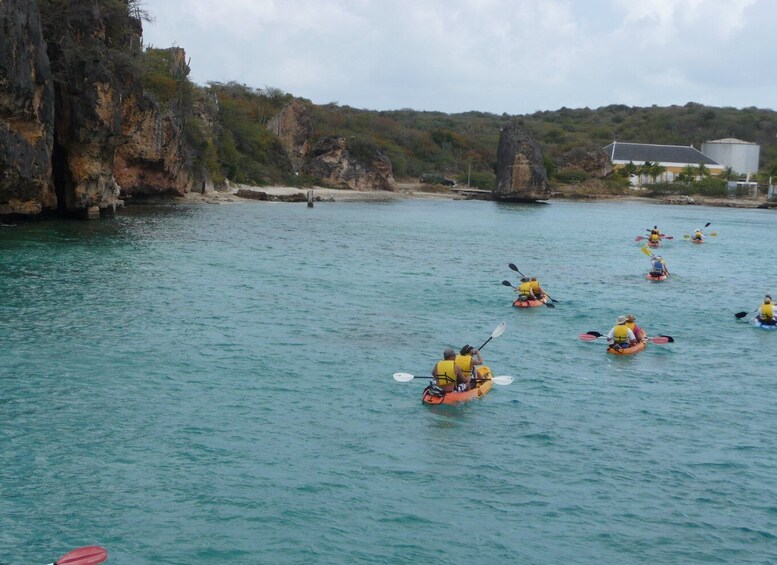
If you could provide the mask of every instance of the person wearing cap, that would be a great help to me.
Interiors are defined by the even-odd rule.
[[[517,291],[519,293],[518,300],[524,301],[533,300],[537,300],[537,298],[533,292],[530,278],[526,277],[523,277]]]
[[[455,357],[455,365],[460,368],[465,378],[469,379],[470,383],[475,374],[475,366],[483,364],[483,360],[478,349],[466,344],[460,351],[460,354]]]
[[[632,330],[627,327],[627,316],[620,316],[617,320],[617,324],[610,331],[607,335],[607,340],[611,347],[619,349],[620,348],[633,346],[637,344],[637,340]]]
[[[530,281],[532,293],[533,293],[537,300],[542,300],[545,294],[544,290],[541,287],[537,277],[531,277]]]
[[[636,317],[632,314],[626,314],[626,325],[634,334],[637,341],[640,341],[644,339],[645,335],[644,331],[640,327],[636,325]]]
[[[455,363],[456,354],[453,349],[446,349],[443,355],[444,359],[436,363],[432,371],[432,375],[436,380],[436,384],[446,392],[451,392],[456,390],[458,384],[463,383],[468,387],[469,380]]]
[[[703,236],[702,231],[698,228],[697,228],[692,238],[692,239],[696,240],[701,241],[703,240]]]
[[[650,272],[650,276],[657,277],[665,275],[669,275],[669,272],[665,262],[664,261],[661,256],[652,257],[652,267]]]
[[[775,312],[773,303],[770,295],[766,295],[764,298],[763,303],[759,308],[757,318],[760,323],[764,325],[777,325],[777,312]]]

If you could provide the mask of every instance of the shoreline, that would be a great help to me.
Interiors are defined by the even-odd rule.
[[[318,187],[302,188],[283,186],[267,186],[235,185],[226,191],[215,190],[204,194],[197,192],[190,192],[175,199],[181,201],[217,204],[226,203],[237,203],[255,200],[268,203],[289,202],[284,198],[305,197],[311,189],[316,202],[386,202],[400,200],[474,200],[465,196],[448,192],[432,192],[421,190],[422,185],[405,183],[398,183],[398,191],[358,191]],[[699,196],[668,196],[656,198],[634,195],[592,194],[570,194],[556,193],[548,200],[541,203],[549,203],[553,201],[597,202],[608,201],[637,202],[683,206],[700,206],[757,209],[777,209],[777,202],[768,202],[765,198],[755,199],[730,199]],[[239,190],[265,194],[268,198],[248,198],[237,194]]]

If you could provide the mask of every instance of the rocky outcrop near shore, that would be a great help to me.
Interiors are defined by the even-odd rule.
[[[6,0],[0,3],[0,22],[2,29],[0,36],[0,215],[22,214],[33,215],[56,207],[56,199],[51,178],[54,119],[54,88],[36,0]]]
[[[612,164],[604,151],[588,151],[581,148],[575,148],[561,155],[556,161],[556,166],[559,171],[577,170],[585,172],[595,178],[604,178],[612,172]]]
[[[550,193],[547,176],[539,144],[520,124],[514,123],[502,127],[497,154],[497,164],[496,183],[493,192],[493,199],[503,201],[532,202],[550,199]]]

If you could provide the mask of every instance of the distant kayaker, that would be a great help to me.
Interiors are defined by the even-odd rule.
[[[620,316],[617,320],[617,324],[613,327],[607,335],[607,340],[611,347],[620,348],[633,346],[637,344],[637,340],[635,334],[626,326],[627,320],[626,316]]]
[[[659,242],[660,240],[660,232],[657,227],[658,226],[653,226],[655,227],[651,230],[649,238],[651,242]]]
[[[530,281],[532,293],[533,293],[537,300],[541,300],[545,294],[544,290],[541,287],[537,277],[531,277]]]
[[[640,327],[636,325],[636,317],[632,314],[626,314],[626,325],[634,334],[637,341],[640,341],[644,339],[645,335],[644,331]]]
[[[538,300],[533,292],[530,278],[526,277],[523,277],[517,291],[519,293],[518,300],[524,301],[533,300]]]
[[[766,295],[763,300],[763,304],[759,307],[757,318],[760,323],[764,325],[777,325],[777,312],[775,312],[773,303],[770,295]]]
[[[669,275],[669,272],[665,262],[664,261],[661,256],[652,257],[652,266],[651,270],[650,275],[654,277],[659,277],[665,275]]]
[[[456,354],[453,349],[446,349],[443,354],[444,360],[437,362],[432,371],[432,375],[436,380],[436,384],[446,392],[451,392],[456,390],[458,384],[463,384],[468,388],[469,384],[469,380],[455,362]]]
[[[483,360],[478,349],[466,344],[460,351],[460,354],[455,357],[455,363],[458,368],[460,368],[465,377],[470,379],[470,381],[474,378],[475,366],[483,364]]]
[[[701,230],[697,228],[692,238],[693,240],[702,241],[703,241],[703,235]]]

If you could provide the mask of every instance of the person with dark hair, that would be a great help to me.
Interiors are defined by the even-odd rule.
[[[538,300],[532,289],[531,279],[527,277],[523,277],[517,291],[519,293],[518,300],[521,301]]]
[[[436,363],[432,371],[432,375],[435,379],[436,384],[445,392],[451,392],[456,390],[458,384],[463,383],[468,387],[469,385],[469,378],[464,375],[462,371],[455,363],[456,354],[454,350],[449,348],[445,350],[443,355],[444,359]]]
[[[471,383],[475,375],[475,366],[483,364],[483,360],[478,349],[466,344],[460,351],[459,355],[455,356],[455,364],[460,368],[466,379]]]

